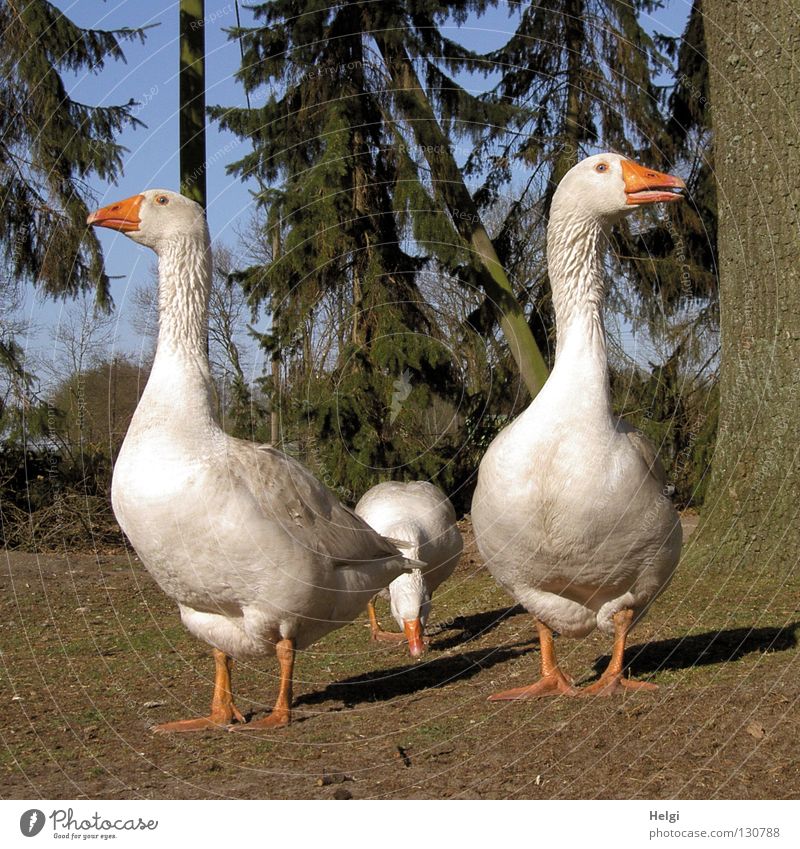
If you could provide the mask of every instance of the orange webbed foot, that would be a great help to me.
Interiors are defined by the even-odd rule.
[[[153,733],[174,733],[195,732],[209,730],[227,730],[234,719],[238,722],[243,723],[245,718],[235,709],[232,717],[224,717],[210,716],[164,723],[159,724],[152,727]]]
[[[563,695],[570,696],[577,696],[580,692],[573,684],[572,680],[559,670],[544,676],[534,684],[497,693],[490,696],[488,701],[516,700],[533,699],[543,697]]]
[[[215,680],[210,712],[209,716],[158,724],[151,729],[156,733],[175,733],[203,731],[213,729],[227,729],[233,722],[244,723],[245,719],[234,703],[231,686],[231,658],[220,650],[215,648],[213,652],[215,663]]]
[[[389,632],[381,630],[371,631],[371,639],[374,641],[397,643],[402,643],[406,641],[406,637],[405,634],[398,632]]]
[[[230,725],[227,730],[233,732],[265,730],[275,728],[284,727],[291,724],[291,715],[290,711],[280,710],[273,710],[267,717],[244,724],[240,725]]]
[[[651,691],[659,690],[658,685],[651,683],[629,678],[625,678],[620,674],[612,674],[614,675],[603,676],[593,684],[587,686],[580,691],[581,696],[614,696],[627,690],[634,691],[638,690]]]

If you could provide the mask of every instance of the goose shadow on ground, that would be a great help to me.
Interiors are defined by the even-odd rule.
[[[626,666],[633,676],[667,670],[676,670],[735,661],[753,652],[769,652],[790,650],[797,647],[798,641],[795,631],[800,626],[800,622],[795,622],[782,627],[740,628],[705,632],[706,633],[630,646],[626,651]],[[609,655],[597,659],[594,665],[595,670],[599,675],[608,664]]]
[[[441,622],[434,622],[426,630],[430,637],[430,647],[438,650],[444,650],[464,644],[484,636],[494,630],[506,619],[526,613],[522,605],[516,605],[464,616],[460,615]],[[535,635],[535,627],[530,629]]]
[[[321,690],[299,696],[294,703],[297,707],[317,705],[329,701],[341,701],[348,709],[365,702],[387,701],[400,696],[408,696],[428,689],[440,687],[452,682],[468,680],[484,670],[529,653],[537,644],[535,639],[507,645],[487,648],[436,658],[413,665],[408,664],[366,673],[331,683]]]

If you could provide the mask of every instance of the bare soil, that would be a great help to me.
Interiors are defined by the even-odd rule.
[[[798,659],[800,577],[754,564],[735,572],[714,564],[693,575],[684,569],[633,634],[627,656],[633,674],[657,683],[661,689],[616,697],[488,703],[490,693],[534,680],[539,667],[532,619],[512,603],[482,566],[466,522],[467,550],[455,575],[437,594],[428,631],[430,647],[422,662],[414,662],[398,647],[369,641],[365,616],[300,655],[296,672],[296,721],[288,728],[248,735],[215,731],[171,736],[153,735],[151,724],[207,712],[214,672],[208,650],[183,630],[175,607],[131,554],[49,555],[5,553],[0,562],[0,734],[0,796],[9,798],[796,798],[800,793],[800,663]],[[237,664],[234,685],[240,710],[262,716],[275,697],[277,669],[271,659],[259,664]],[[609,640],[596,633],[582,641],[557,640],[560,663],[582,683],[595,678],[608,660]]]

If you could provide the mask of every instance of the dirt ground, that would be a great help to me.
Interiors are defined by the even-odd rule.
[[[800,663],[798,657],[800,576],[775,572],[766,564],[746,564],[739,572],[711,563],[699,574],[683,570],[632,637],[627,657],[633,673],[659,684],[660,690],[607,698],[488,703],[491,692],[533,681],[538,671],[538,653],[531,619],[500,590],[482,565],[466,524],[468,547],[456,574],[437,593],[429,626],[430,649],[421,662],[413,662],[399,647],[369,642],[365,616],[300,655],[296,670],[296,720],[290,728],[249,735],[214,731],[168,737],[150,732],[152,723],[206,713],[214,673],[209,652],[182,628],[175,606],[159,591],[135,557],[125,554],[51,556],[7,553],[0,559],[0,669],[1,797],[17,798],[797,798],[800,793]],[[236,666],[234,683],[238,705],[245,713],[264,714],[276,693],[276,664],[269,658],[262,663]],[[608,660],[609,640],[597,633],[581,641],[557,640],[561,664],[580,681],[592,680]]]

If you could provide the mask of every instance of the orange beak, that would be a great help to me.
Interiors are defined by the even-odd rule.
[[[89,215],[87,219],[87,224],[97,226],[104,227],[126,233],[138,230],[141,223],[139,213],[141,204],[144,199],[143,195],[139,194],[97,210]]]
[[[409,650],[412,657],[417,658],[424,654],[426,647],[423,639],[421,622],[418,618],[412,621],[405,620],[403,624],[405,636],[408,642]]]
[[[683,197],[677,190],[686,190],[686,184],[681,178],[646,168],[630,160],[622,160],[621,164],[628,204],[645,204],[659,202],[670,202],[679,200]]]

